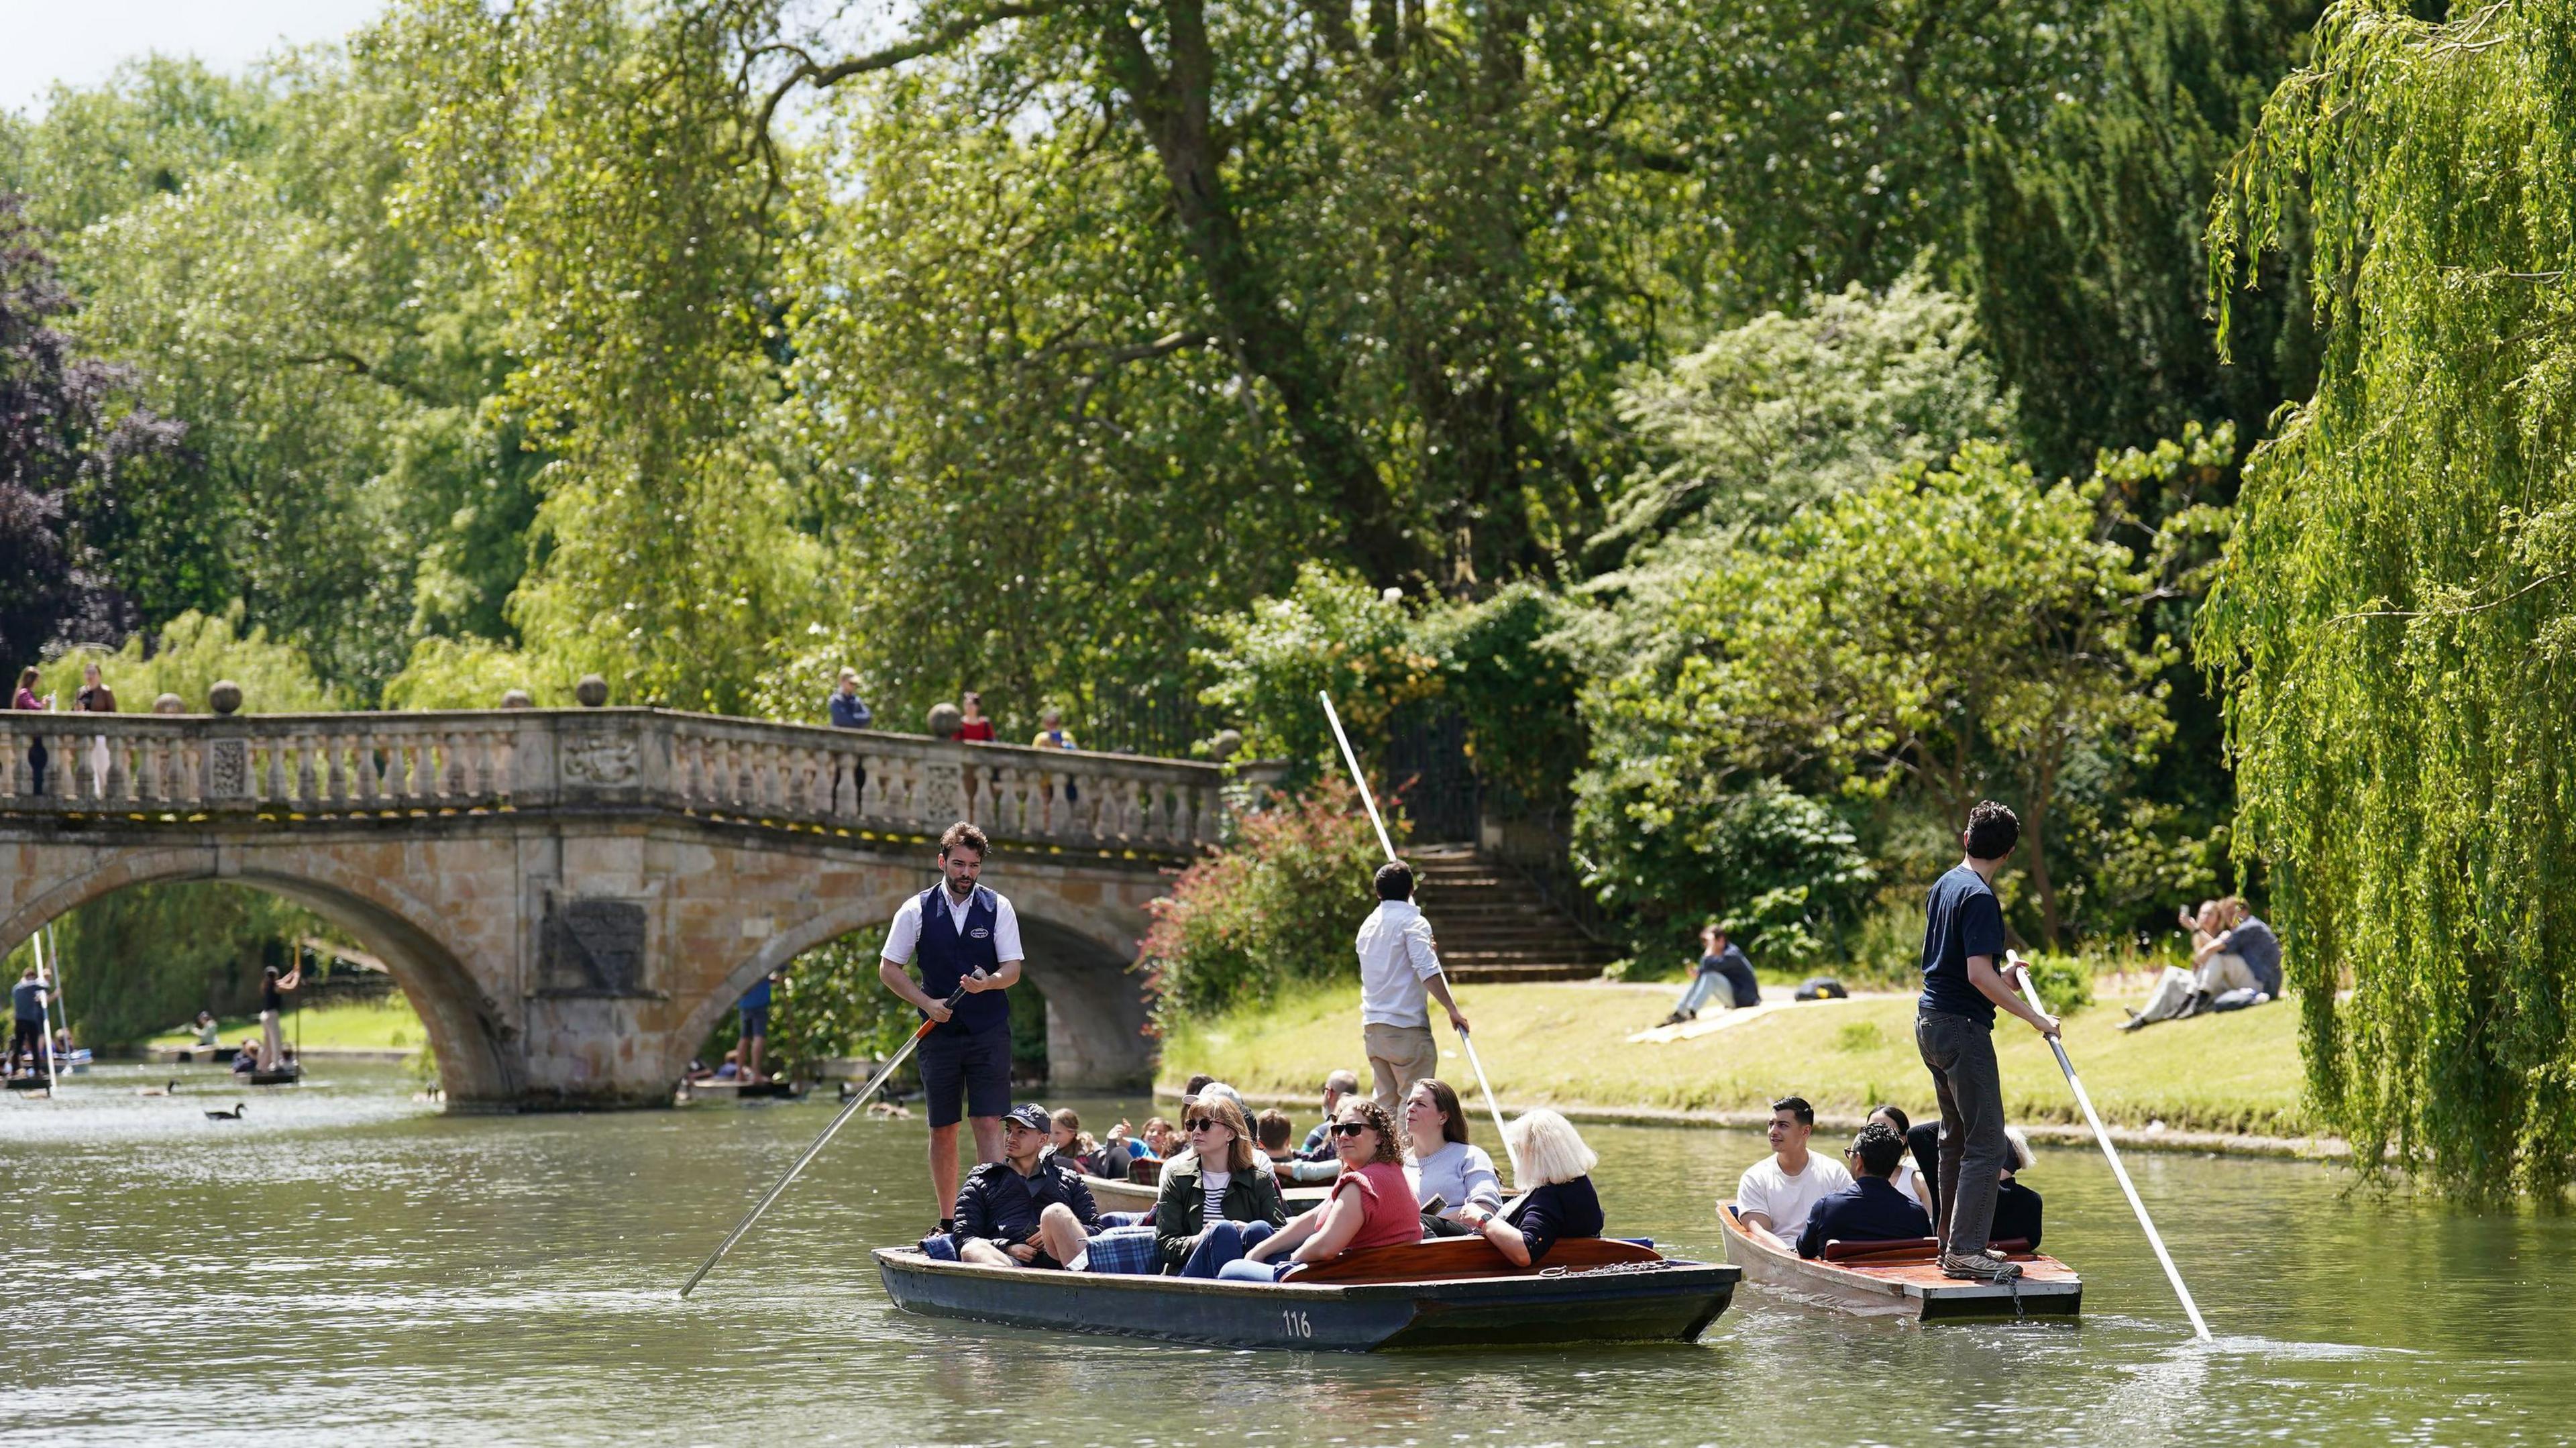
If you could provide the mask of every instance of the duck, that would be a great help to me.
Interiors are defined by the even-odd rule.
[[[243,1103],[237,1102],[234,1108],[228,1111],[220,1110],[207,1110],[204,1114],[208,1120],[242,1120],[245,1108]]]
[[[135,1094],[141,1097],[162,1097],[178,1094],[180,1082],[174,1077],[164,1086],[145,1086],[137,1088]]]
[[[871,1103],[867,1109],[870,1115],[885,1119],[904,1120],[911,1119],[912,1114],[909,1108],[897,1103],[877,1101]]]

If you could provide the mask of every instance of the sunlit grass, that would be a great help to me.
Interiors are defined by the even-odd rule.
[[[1678,993],[1670,985],[1522,984],[1461,987],[1460,998],[1496,1093],[1511,1103],[1756,1111],[1781,1094],[1803,1094],[1822,1111],[1846,1116],[1889,1101],[1920,1117],[1931,1109],[1932,1087],[1914,1048],[1912,996],[1878,996],[1790,1009],[1680,1043],[1631,1045],[1625,1037],[1659,1020]],[[2139,1127],[2159,1119],[2171,1128],[2291,1135],[2312,1129],[2303,1104],[2297,1009],[2283,1003],[2123,1033],[2114,1028],[2124,1017],[2106,979],[2096,987],[2102,1001],[2067,1022],[2066,1044],[2098,1107],[2111,1122]],[[1361,1053],[1357,990],[1354,986],[1298,993],[1270,1007],[1181,1025],[1165,1041],[1161,1076],[1169,1082],[1204,1069],[1249,1092],[1311,1095],[1331,1068],[1367,1069]],[[2008,1017],[1995,1031],[2008,1111],[2017,1120],[2079,1120],[2073,1100],[2043,1040]],[[1464,1087],[1474,1078],[1445,1024],[1438,1024],[1443,1076]]]
[[[423,1026],[406,999],[398,992],[371,1002],[338,1004],[326,1009],[304,1009],[300,1026],[301,1045],[307,1049],[362,1050],[417,1050],[427,1042]],[[246,1036],[256,1036],[260,1029],[255,1016],[223,1018],[219,1024],[224,1044],[237,1044]],[[149,1044],[156,1046],[185,1046],[194,1040],[193,1031],[177,1030],[154,1036]],[[299,1024],[291,1008],[280,1024],[290,1044],[298,1040]]]

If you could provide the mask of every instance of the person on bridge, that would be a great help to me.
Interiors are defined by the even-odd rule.
[[[928,1150],[933,1192],[944,1222],[957,1198],[960,1169],[956,1133],[961,1116],[970,1117],[979,1165],[1003,1160],[1003,1116],[1010,1106],[1010,1037],[1007,989],[1019,980],[1024,952],[1011,901],[978,883],[989,841],[977,826],[959,821],[942,833],[940,852],[941,883],[905,901],[892,922],[879,966],[882,983],[938,1025],[921,1041],[917,1056],[930,1128]],[[968,993],[952,1013],[943,1001],[962,987]],[[921,979],[917,985],[907,971],[918,953]]]
[[[2004,805],[1986,800],[1973,807],[1962,835],[1964,859],[1937,880],[1927,896],[1921,967],[1925,979],[1915,1029],[1920,1057],[1933,1078],[1940,1115],[1937,1195],[1946,1215],[1934,1224],[1943,1242],[1938,1261],[1945,1277],[1997,1282],[2020,1276],[2019,1267],[1987,1254],[2000,1173],[2010,1162],[1998,1066],[1991,1035],[1999,1006],[2047,1037],[2059,1034],[2058,1020],[2021,996],[1997,969],[2006,945],[2004,918],[1991,882],[2019,841],[2018,817]]]
[[[1409,867],[1392,861],[1377,870],[1374,882],[1379,904],[1361,925],[1355,943],[1361,966],[1364,1050],[1372,1070],[1375,1099],[1391,1121],[1416,1082],[1434,1075],[1439,1053],[1428,1022],[1426,994],[1444,1006],[1452,1026],[1463,1037],[1469,1024],[1451,996],[1437,955],[1432,927],[1412,900],[1415,879]]]
[[[260,1020],[262,1037],[257,1069],[262,1073],[278,1071],[283,1052],[281,1025],[284,994],[300,987],[301,958],[284,976],[272,965],[263,972]]]
[[[837,728],[866,729],[872,726],[872,711],[858,694],[858,678],[854,670],[845,667],[839,671],[836,690],[828,699],[827,708],[831,724]]]

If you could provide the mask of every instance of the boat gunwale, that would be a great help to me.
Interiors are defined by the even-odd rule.
[[[1136,1292],[1199,1294],[1251,1300],[1287,1295],[1310,1301],[1384,1301],[1434,1296],[1453,1301],[1520,1295],[1532,1287],[1544,1287],[1553,1295],[1566,1292],[1565,1284],[1588,1286],[1631,1278],[1736,1286],[1744,1280],[1744,1271],[1738,1264],[1665,1257],[1666,1266],[1650,1271],[1577,1270],[1548,1276],[1542,1270],[1523,1275],[1435,1278],[1404,1282],[1360,1283],[1243,1282],[1146,1274],[1069,1273],[1064,1270],[947,1261],[930,1257],[914,1247],[876,1247],[871,1254],[881,1267],[997,1281],[1063,1286],[1077,1279],[1082,1286]]]
[[[2082,1295],[2082,1278],[2057,1259],[2033,1252],[2015,1260],[2047,1261],[2070,1272],[2067,1279],[2022,1279],[2018,1289],[2000,1283],[1954,1280],[1933,1284],[1879,1276],[1859,1268],[1783,1252],[1758,1239],[1731,1211],[1731,1199],[1720,1199],[1715,1209],[1723,1230],[1730,1263],[1738,1247],[1758,1258],[1764,1267],[1802,1280],[1811,1290],[1802,1291],[1799,1284],[1765,1281],[1748,1273],[1748,1281],[1811,1298],[1821,1293],[1842,1299],[1832,1305],[1864,1313],[1863,1300],[1898,1311],[1911,1302],[1928,1314],[1935,1305],[1992,1300],[2007,1301]]]

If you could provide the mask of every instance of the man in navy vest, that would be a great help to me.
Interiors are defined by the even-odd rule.
[[[1007,988],[1019,980],[1023,953],[1015,911],[1007,899],[977,883],[988,840],[974,824],[958,822],[943,832],[939,857],[943,882],[907,900],[895,916],[882,954],[879,977],[888,988],[938,1024],[921,1042],[916,1055],[927,1105],[932,1186],[945,1232],[960,1187],[956,1129],[962,1116],[971,1120],[979,1164],[1003,1161],[1003,1116],[1010,1106],[1010,1036]],[[961,987],[968,993],[952,1013],[942,1002]],[[906,971],[918,955],[919,984]]]

